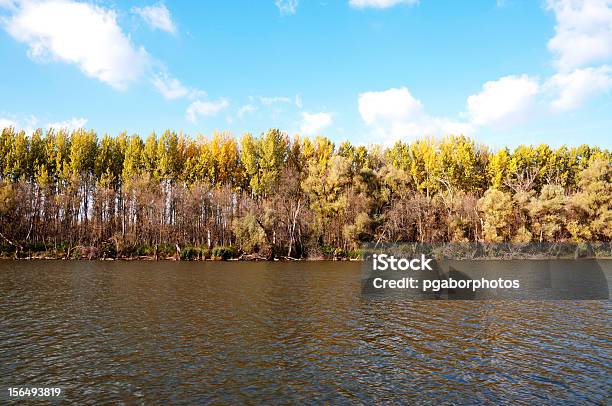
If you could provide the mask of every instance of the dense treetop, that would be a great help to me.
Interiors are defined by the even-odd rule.
[[[0,137],[0,214],[1,240],[18,247],[27,244],[91,246],[103,251],[108,243],[115,252],[159,244],[189,245],[209,249],[216,245],[232,246],[239,251],[264,255],[317,256],[330,251],[347,253],[366,241],[608,241],[612,238],[611,185],[611,155],[609,151],[586,145],[575,147],[524,146],[494,151],[463,136],[399,141],[390,147],[354,145],[347,141],[337,145],[327,138],[289,137],[275,128],[258,137],[246,133],[239,140],[223,132],[195,139],[169,131],[143,139],[136,135],[101,136],[87,130],[23,133],[6,127]]]

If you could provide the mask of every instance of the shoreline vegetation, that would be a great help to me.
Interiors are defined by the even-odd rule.
[[[303,258],[281,257],[270,258],[255,254],[245,254],[228,256],[209,254],[205,252],[199,252],[192,247],[186,247],[173,254],[166,253],[157,256],[153,255],[140,255],[108,257],[102,257],[92,253],[91,247],[75,247],[73,252],[69,255],[58,255],[48,251],[36,252],[25,249],[17,255],[8,255],[4,253],[0,256],[0,261],[9,260],[31,260],[80,261],[84,260],[89,261],[244,261],[280,261],[284,262],[315,261],[347,261],[364,262],[363,253],[353,257],[328,256],[313,258]],[[574,252],[561,254],[554,254],[543,252],[534,253],[506,252],[497,254],[466,256],[465,254],[443,259],[464,260],[546,260],[583,259],[612,260],[612,247],[608,244],[607,248],[596,251],[578,248]],[[194,252],[198,254],[188,255]]]
[[[360,146],[345,142],[337,145],[325,137],[291,137],[274,128],[257,137],[245,133],[239,140],[224,132],[215,132],[212,137],[193,138],[170,131],[143,139],[136,135],[102,136],[84,129],[27,133],[5,127],[0,135],[0,258],[233,260],[298,260],[302,259],[359,260],[364,243],[434,243],[522,244],[537,243],[603,243],[605,250],[585,255],[591,257],[609,257],[612,234],[612,154],[608,150],[586,145],[554,148],[544,145],[493,150],[464,136],[425,138],[384,147],[380,145]]]

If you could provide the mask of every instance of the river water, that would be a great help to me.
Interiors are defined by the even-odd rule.
[[[612,358],[611,306],[609,301],[415,301],[400,297],[371,297],[360,294],[360,264],[344,262],[306,262],[284,263],[252,262],[158,262],[0,261],[0,390],[6,392],[8,387],[37,386],[61,387],[68,404],[143,404],[414,403],[523,403],[527,404],[558,403],[610,403]]]

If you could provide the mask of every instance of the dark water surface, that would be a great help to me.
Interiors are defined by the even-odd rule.
[[[0,263],[0,389],[5,392],[9,386],[61,386],[67,394],[63,401],[78,404],[149,404],[404,403],[525,403],[610,404],[612,357],[611,305],[609,301],[411,301],[399,298],[361,296],[359,263],[308,262],[290,263],[227,263],[4,261]]]

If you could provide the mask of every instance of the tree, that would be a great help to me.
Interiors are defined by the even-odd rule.
[[[259,139],[255,139],[249,134],[245,134],[242,139],[241,161],[246,175],[251,192],[254,197],[261,197],[265,198],[270,191],[277,185],[288,158],[289,152],[289,143],[286,135],[276,129],[272,129]]]
[[[477,241],[526,243],[532,241],[608,241],[612,240],[611,179],[612,156],[609,151],[584,145],[578,147],[520,146],[512,151],[504,148],[494,152],[462,135],[400,142],[388,148],[380,145],[362,146],[346,141],[336,146],[329,138],[290,137],[274,128],[256,137],[246,133],[239,142],[226,131],[195,139],[167,130],[158,138],[154,132],[144,140],[137,135],[98,136],[92,130],[37,130],[30,134],[7,127],[0,134],[0,234],[0,252],[21,253],[37,247],[56,257],[71,258],[83,250],[103,257],[144,256],[202,257],[216,246],[235,246],[227,249],[272,257],[341,256],[367,242],[454,242]]]
[[[511,224],[513,208],[513,203],[510,194],[491,188],[486,191],[483,197],[479,200],[477,205],[478,209],[483,216],[483,224],[482,228],[483,238],[486,242],[500,243],[508,240],[511,234]]]
[[[507,148],[503,148],[490,156],[487,166],[487,174],[490,180],[491,186],[492,188],[500,190],[504,189],[506,186],[505,182],[509,174],[509,164],[511,159],[510,154]]]
[[[142,161],[143,169],[147,172],[153,177],[157,176],[158,161],[157,150],[158,152],[157,139],[156,135],[153,131],[146,140],[144,145],[141,157]]]
[[[562,186],[552,184],[550,185],[545,185],[540,192],[539,196],[532,198],[528,205],[529,214],[531,218],[533,230],[540,242],[546,241],[546,242],[558,240],[563,232],[563,226],[565,222],[565,209],[566,198]]]
[[[240,164],[240,156],[237,141],[227,133],[221,133],[215,132],[210,145],[210,151],[212,156],[213,168],[211,182],[216,185],[226,185],[232,187],[239,187],[242,176]]]
[[[318,161],[310,161],[308,169],[308,174],[302,183],[302,187],[309,201],[309,206],[315,214],[316,223],[321,243],[325,234],[331,235],[329,225],[333,217],[346,207],[346,196],[345,192],[346,188],[350,183],[350,165],[346,158],[336,155],[328,161],[325,159]]]
[[[579,191],[569,199],[569,214],[570,220],[567,227],[574,240],[581,241],[596,239],[608,240],[612,239],[612,185],[611,181],[612,173],[612,167],[609,160],[602,158],[597,158],[586,168],[579,173],[578,177]]]

